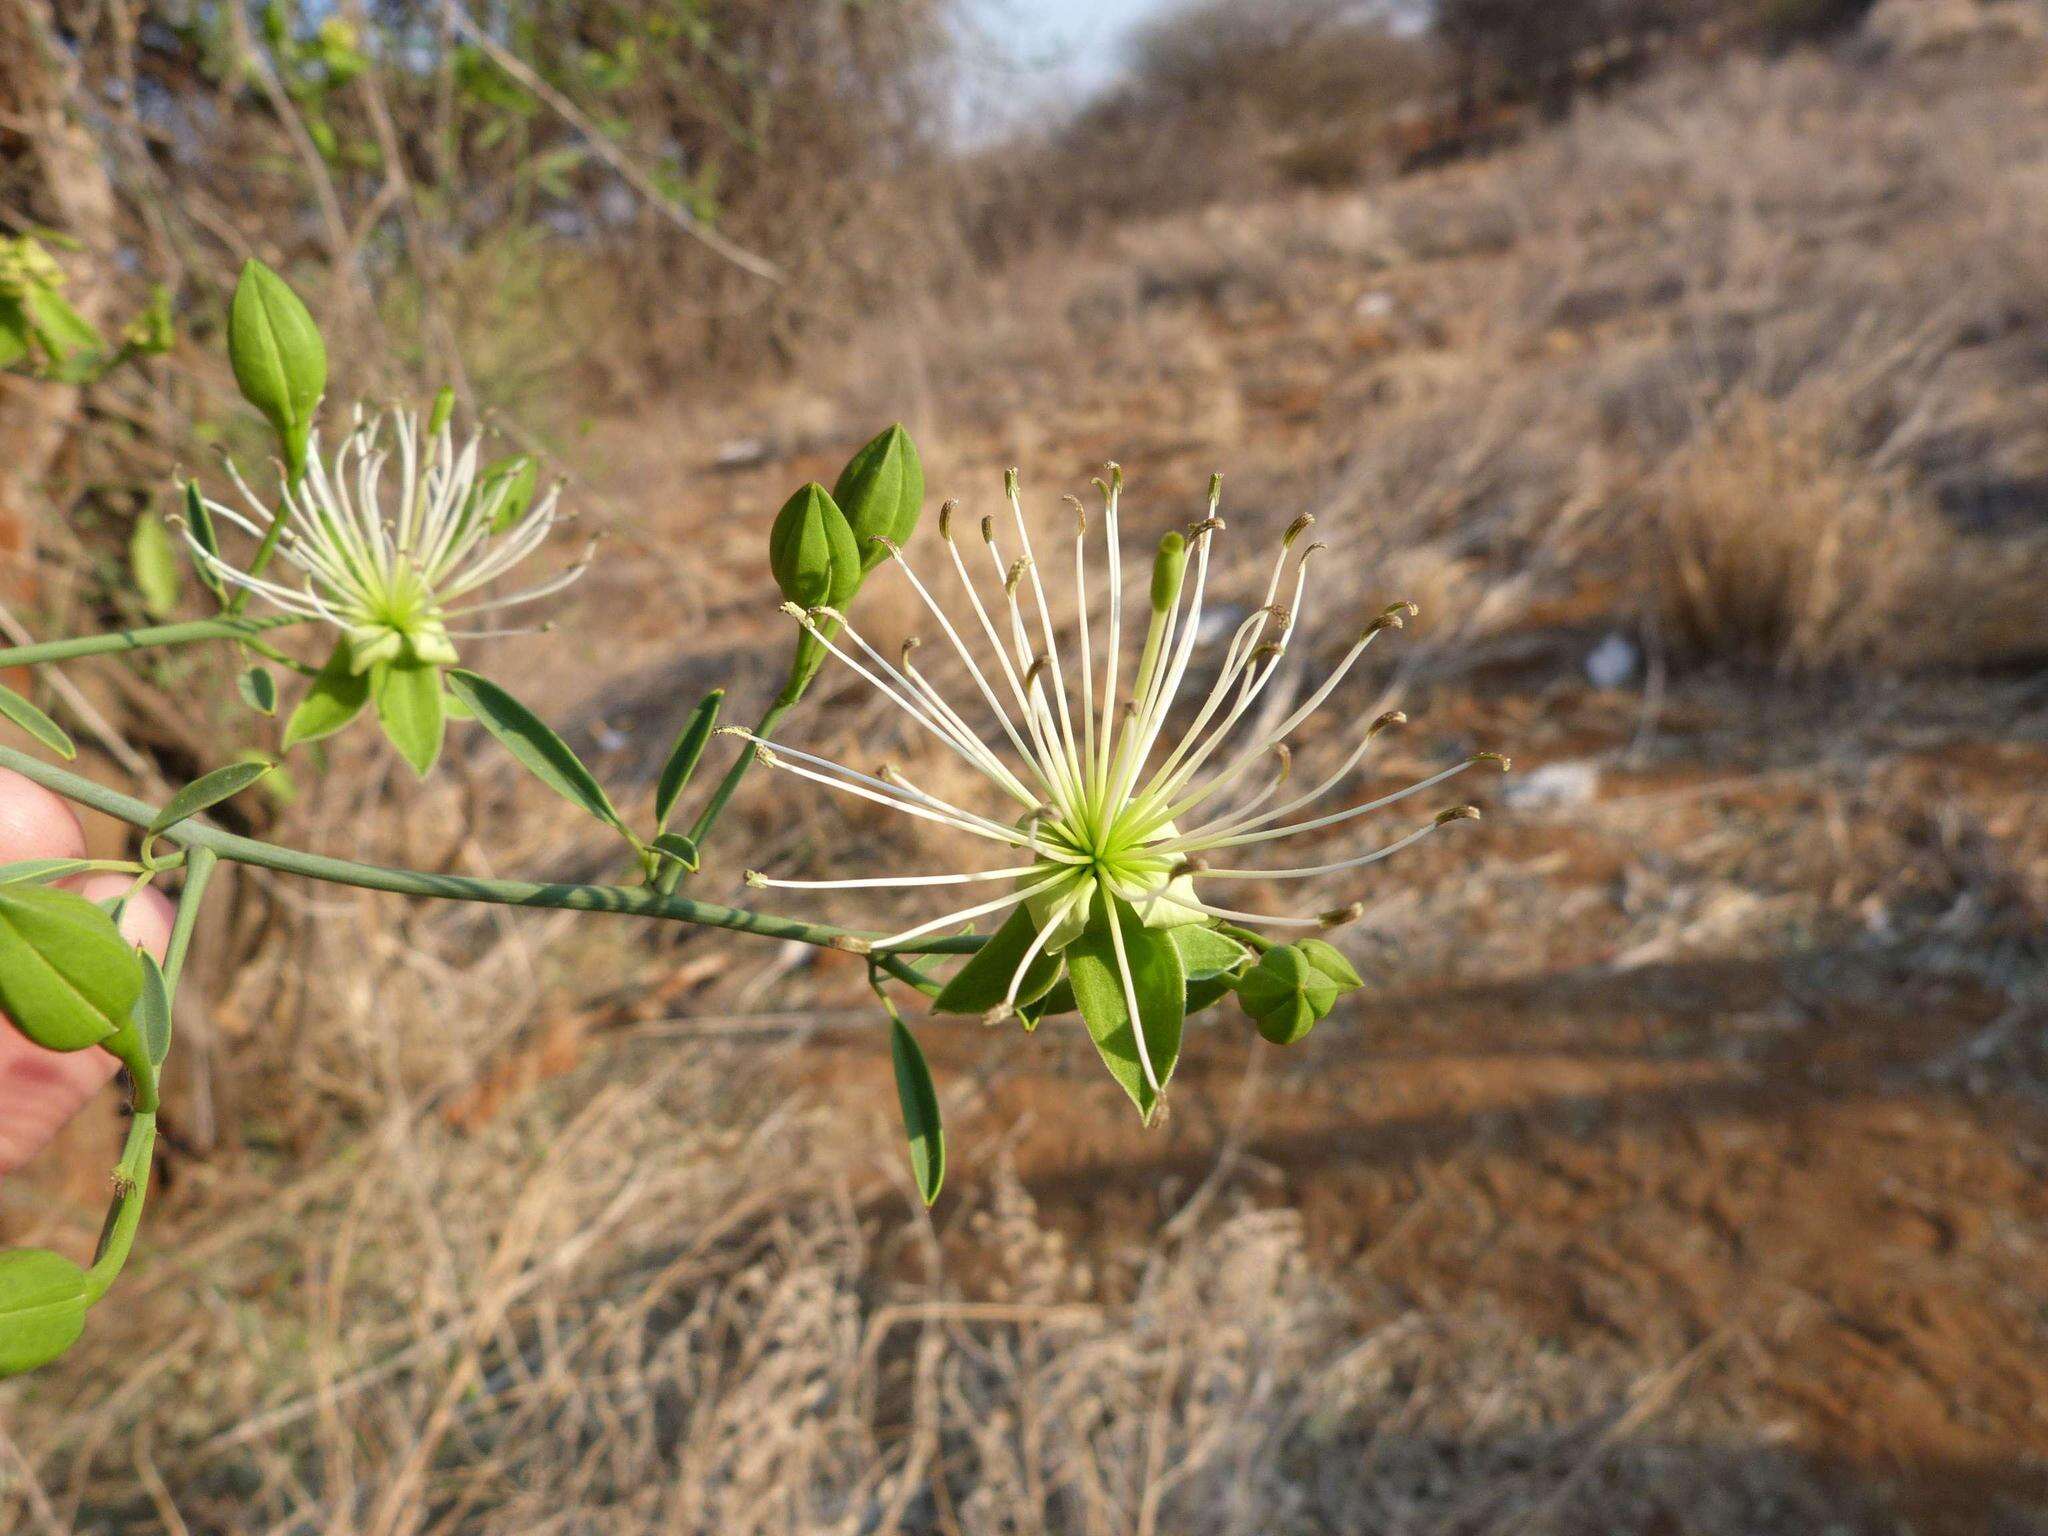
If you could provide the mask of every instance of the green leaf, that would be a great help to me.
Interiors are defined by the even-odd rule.
[[[87,860],[67,858],[40,858],[0,864],[0,885],[19,883],[43,884],[80,871],[87,867]]]
[[[651,847],[665,859],[671,862],[685,872],[694,873],[699,869],[699,850],[696,842],[684,834],[673,832],[662,832],[652,842]]]
[[[145,830],[145,836],[154,837],[230,798],[266,775],[273,766],[267,759],[232,763],[210,772],[180,789],[156,815]]]
[[[724,695],[724,689],[714,689],[699,702],[681,731],[660,773],[654,803],[658,827],[665,828],[677,800],[687,787],[716,726]]]
[[[352,654],[346,642],[339,641],[288,720],[283,735],[283,749],[287,751],[300,744],[320,740],[342,729],[360,713],[370,697],[370,677],[353,672]]]
[[[423,780],[436,764],[443,745],[446,721],[442,680],[439,669],[429,664],[408,660],[377,664],[370,673],[371,692],[384,734]]]
[[[1020,1022],[1027,1033],[1033,1032],[1044,1019],[1076,1012],[1077,1004],[1071,981],[1064,976],[1035,1003],[1019,1006]]]
[[[146,515],[137,519],[130,537],[128,550],[131,576],[149,614],[160,619],[176,609],[181,585],[180,562],[168,531],[157,517]]]
[[[107,912],[74,892],[35,885],[15,884],[0,887],[0,1008],[31,1041],[50,1049],[67,1052],[87,1048],[114,1035],[129,1018],[144,983],[137,953]]]
[[[900,1018],[891,1018],[891,1050],[898,1093],[909,1144],[913,1172],[926,1207],[933,1205],[939,1193],[945,1176],[945,1146],[939,1104],[928,1066],[917,1042]]]
[[[194,541],[209,555],[219,558],[218,537],[211,513],[196,482],[187,481],[184,492],[186,521]],[[222,579],[211,566],[199,558],[188,548],[186,552],[197,575],[218,600],[225,602],[227,595]]]
[[[136,953],[142,965],[143,983],[132,1017],[152,1065],[161,1067],[168,1054],[173,1028],[171,1000],[166,979],[157,961],[148,952],[137,949]]]
[[[309,311],[281,277],[253,258],[244,265],[231,305],[229,324],[229,358],[243,397],[267,418],[286,451],[287,462],[295,474],[302,466],[313,413],[327,385],[327,357],[323,341]]]
[[[603,788],[565,742],[549,727],[502,688],[479,675],[457,669],[447,674],[448,691],[476,714],[477,718],[537,779],[602,822],[624,833],[627,828]]]
[[[4,685],[0,685],[0,715],[12,721],[43,745],[68,761],[76,758],[76,748],[66,733],[36,706]]]
[[[1224,974],[1197,981],[1191,980],[1188,984],[1185,1013],[1191,1018],[1234,992],[1236,983],[1234,977]]]
[[[1205,981],[1237,969],[1250,956],[1246,946],[1213,928],[1198,924],[1185,924],[1167,930],[1173,943],[1180,952],[1186,976],[1189,982]]]
[[[86,1274],[78,1265],[58,1254],[44,1249],[0,1250],[0,1379],[32,1371],[61,1357],[83,1334],[88,1308]]]
[[[253,710],[265,716],[273,716],[277,708],[278,698],[274,675],[262,665],[253,665],[237,675],[237,692],[244,702]]]
[[[532,456],[520,454],[500,459],[487,466],[479,477],[472,495],[479,507],[492,506],[491,532],[502,532],[525,514],[533,502],[538,486],[538,463]]]
[[[863,572],[871,571],[889,555],[886,547],[875,541],[878,535],[900,545],[908,541],[919,519],[925,490],[924,472],[918,451],[904,428],[898,423],[885,430],[856,453],[842,471],[831,493],[853,532]]]
[[[1002,1003],[1025,953],[1039,933],[1027,909],[1020,905],[945,985],[931,1005],[935,1013],[985,1015]],[[1019,1006],[1039,1000],[1058,981],[1062,962],[1059,956],[1041,953],[1035,957],[1018,994]]]
[[[1087,929],[1066,950],[1068,973],[1082,1017],[1107,1067],[1149,1122],[1158,1108],[1159,1095],[1145,1078],[1114,938],[1108,925],[1112,918],[1099,903]],[[1147,928],[1127,903],[1113,900],[1113,920],[1119,923],[1145,1047],[1161,1091],[1168,1083],[1178,1056],[1185,1018],[1186,984],[1179,951],[1165,930]]]
[[[770,533],[770,568],[785,599],[807,609],[819,606],[843,607],[857,591],[863,572],[853,531],[833,498],[823,487],[813,482],[795,493],[779,511]]]

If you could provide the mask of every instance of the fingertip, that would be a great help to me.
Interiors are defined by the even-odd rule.
[[[0,863],[39,858],[83,858],[86,850],[83,828],[75,812],[60,796],[11,769],[0,769]]]
[[[118,924],[123,935],[161,961],[166,954],[175,918],[174,905],[160,892],[151,887],[135,893],[128,901]],[[91,901],[102,902],[118,898],[128,892],[133,883],[132,877],[118,873],[101,873],[63,882]]]

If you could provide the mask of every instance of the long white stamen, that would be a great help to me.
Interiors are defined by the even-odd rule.
[[[1155,1097],[1161,1092],[1161,1086],[1151,1059],[1133,976],[1124,941],[1120,914],[1116,910],[1116,899],[1110,896],[1106,901],[1109,929],[1119,977],[1124,995],[1130,1025],[1144,1077]]]
[[[870,951],[877,953],[899,946],[939,930],[951,927],[978,917],[1014,907],[1050,889],[1069,877],[1063,873],[1055,877],[1024,886],[1002,897],[948,914],[874,942]]]

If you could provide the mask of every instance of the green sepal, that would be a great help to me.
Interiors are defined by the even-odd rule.
[[[933,1205],[943,1184],[946,1168],[944,1135],[937,1095],[926,1060],[914,1037],[900,1018],[891,1017],[891,1054],[913,1172],[925,1206]]]
[[[113,916],[75,892],[30,884],[0,885],[0,1010],[32,1042],[60,1053],[85,1049],[113,1037],[128,1022],[145,982],[136,950],[119,932]]]
[[[383,732],[419,777],[426,778],[438,760],[444,741],[446,718],[440,669],[409,658],[374,665],[369,675],[370,691]]]
[[[0,1379],[23,1374],[54,1361],[68,1351],[83,1334],[88,1310],[87,1277],[83,1269],[67,1258],[45,1249],[0,1250]]]
[[[1106,912],[1099,897],[1088,928],[1066,948],[1067,971],[1081,1015],[1109,1071],[1131,1098],[1149,1124],[1157,1110],[1160,1096],[1170,1080],[1180,1049],[1186,1012],[1186,979],[1179,952],[1166,930],[1148,928],[1126,902],[1112,897]],[[1139,1017],[1133,1024],[1109,921],[1119,925]],[[1147,1079],[1137,1051],[1139,1029],[1158,1084],[1158,1092]]]
[[[281,745],[286,752],[298,745],[323,739],[344,728],[362,711],[370,698],[370,678],[354,670],[352,649],[346,640],[338,642],[286,723]]]
[[[834,484],[832,495],[852,530],[863,574],[872,570],[890,554],[878,537],[901,545],[909,540],[919,520],[925,491],[924,471],[918,450],[901,424],[894,424],[863,446],[849,461]]]
[[[1016,970],[1039,933],[1028,911],[1021,904],[947,982],[931,1005],[934,1013],[986,1015],[1003,1003]],[[1041,953],[1035,957],[1015,1000],[1020,1008],[1041,999],[1059,979],[1062,963],[1060,956]]]

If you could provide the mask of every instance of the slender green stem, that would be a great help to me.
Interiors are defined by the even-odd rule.
[[[326,882],[419,897],[526,907],[615,913],[670,920],[829,947],[859,950],[869,938],[849,930],[664,894],[650,887],[495,880],[386,867],[293,850],[188,820],[162,834],[165,839],[190,849],[205,849],[224,859]],[[0,768],[12,769],[68,799],[138,827],[148,827],[157,808],[11,748],[0,746]],[[975,935],[937,936],[897,948],[892,954],[964,954],[978,949],[985,940]]]
[[[93,1265],[87,1274],[86,1297],[88,1305],[96,1304],[113,1284],[126,1263],[146,1202],[156,1135],[156,1115],[152,1112],[138,1112],[131,1121],[123,1153],[116,1171],[117,1196],[104,1227]]]
[[[1274,947],[1274,941],[1247,928],[1234,924],[1225,922],[1218,924],[1218,931],[1247,945],[1256,953],[1262,954]]]
[[[254,619],[230,617],[185,622],[0,649],[0,669],[66,661],[99,654],[123,653],[213,639],[249,640],[255,634],[307,621],[295,615],[281,614]]]
[[[163,966],[167,989],[175,995],[205,892],[219,858],[210,848],[198,847],[191,850],[187,859],[185,883],[180,898]]]

